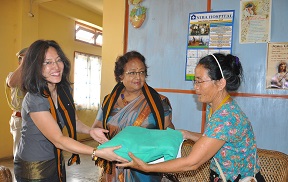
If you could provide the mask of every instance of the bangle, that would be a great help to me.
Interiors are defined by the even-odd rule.
[[[91,158],[92,156],[92,161],[96,161],[98,157],[96,156],[96,152],[97,148],[94,148],[92,154]]]

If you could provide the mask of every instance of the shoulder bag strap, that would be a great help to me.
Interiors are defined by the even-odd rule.
[[[213,157],[213,158],[220,173],[221,179],[224,181],[222,182],[227,182],[223,172],[217,160]]]

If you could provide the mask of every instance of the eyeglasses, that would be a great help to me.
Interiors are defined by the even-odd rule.
[[[193,84],[195,85],[198,85],[205,82],[213,81],[215,80],[204,80],[206,81],[193,80]]]
[[[63,61],[60,59],[59,59],[55,61],[44,61],[43,64],[45,66],[53,66],[56,62],[57,66],[59,64],[63,64]]]
[[[139,74],[141,76],[146,76],[146,71],[140,71],[138,72],[133,71],[129,72],[124,72],[131,77],[135,77]]]

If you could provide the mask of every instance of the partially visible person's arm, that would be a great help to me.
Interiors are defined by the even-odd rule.
[[[100,120],[103,120],[103,111],[101,107],[99,107],[97,115],[95,120],[93,124],[92,125],[91,130],[100,130],[103,132],[101,133],[97,132],[93,132],[92,135],[90,131],[91,138],[92,136],[97,142],[101,144],[109,140],[107,138],[105,135],[105,133],[107,133],[110,131],[102,129],[103,127],[102,121]]]
[[[92,123],[92,128],[102,128],[102,121],[100,121],[96,118],[93,124]]]
[[[132,159],[132,161],[128,163],[119,164],[115,164],[119,167],[129,167],[146,172],[182,172],[190,170],[195,170],[215,155],[220,148],[225,144],[225,141],[212,138],[205,137],[201,137],[194,145],[191,152],[187,157],[179,158],[172,160],[155,164],[148,164],[137,158],[132,154],[130,152],[129,154]]]
[[[178,130],[182,132],[183,138],[184,139],[189,139],[195,142],[200,138],[201,138],[202,134],[202,133],[193,132],[186,130]]]
[[[31,118],[37,127],[48,140],[53,143],[56,147],[69,152],[74,153],[91,155],[93,152],[94,148],[92,147],[79,142],[69,137],[63,135],[57,123],[52,116],[50,112],[46,111],[42,111],[38,112],[33,112],[29,113],[31,117]],[[121,148],[121,146],[116,146],[118,147],[113,147],[107,148],[104,150],[102,149],[95,152],[96,156],[106,159],[110,161],[127,161],[127,160],[119,156],[114,153],[114,150]],[[83,127],[79,130],[86,131],[88,131],[87,130],[83,123],[80,126],[78,122],[77,126]]]
[[[107,141],[108,141],[108,140],[105,135],[104,133],[108,133],[110,131],[101,128],[99,127],[93,128],[92,126],[91,128],[86,125],[79,120],[76,114],[76,126],[77,132],[81,133],[88,134],[95,140],[99,143],[101,143],[101,144]]]
[[[98,110],[97,115],[93,124],[92,123],[92,128],[103,128],[102,122],[103,118],[103,111],[101,107],[99,107]]]
[[[13,88],[17,86],[20,86],[21,84],[22,67],[22,65],[23,61],[21,61],[20,65],[18,67],[6,81],[6,83],[9,87]]]
[[[175,129],[174,124],[172,122],[172,113],[167,116],[165,116],[164,123],[164,129],[167,129],[167,127],[172,128],[170,129]]]
[[[163,100],[162,101],[162,106],[163,104],[165,118],[164,119],[164,129],[168,129],[166,128],[168,127],[172,129],[175,129],[175,127],[172,121],[172,110],[170,102],[168,98],[167,97]]]

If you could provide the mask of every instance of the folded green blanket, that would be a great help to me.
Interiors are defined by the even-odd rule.
[[[128,152],[132,152],[135,156],[139,158],[145,162],[151,162],[164,157],[165,162],[167,160],[175,159],[178,153],[179,148],[183,140],[182,132],[168,128],[165,130],[151,129],[147,129],[142,127],[130,126],[125,127],[125,128],[109,141],[99,146],[98,145],[98,149],[120,145],[123,146],[119,149],[115,150],[116,154],[130,161],[132,159],[128,156]]]

